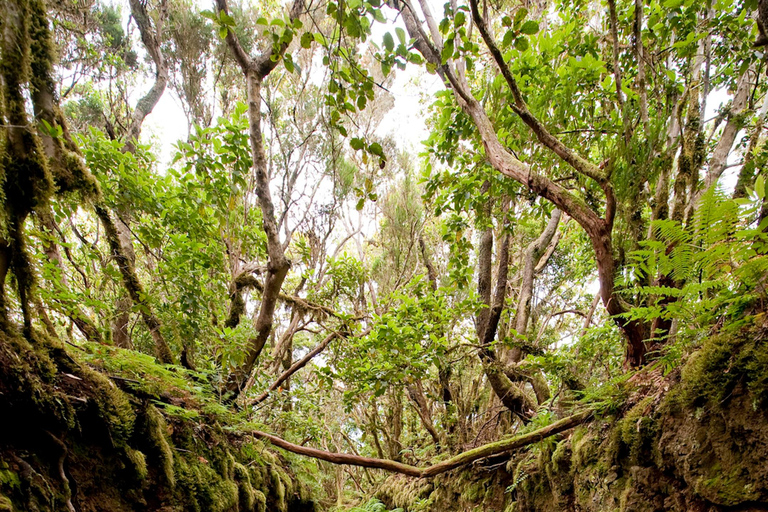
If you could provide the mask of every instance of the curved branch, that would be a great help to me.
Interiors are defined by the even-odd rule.
[[[260,308],[255,324],[256,336],[250,341],[244,363],[230,374],[226,387],[230,393],[229,399],[237,398],[261,353],[271,332],[276,305],[283,283],[291,265],[290,261],[286,258],[283,246],[280,241],[273,202],[270,190],[270,177],[261,128],[261,88],[262,82],[276,66],[287,49],[288,43],[283,43],[276,48],[271,48],[254,59],[247,55],[234,32],[228,29],[226,40],[246,79],[248,103],[249,135],[253,165],[255,190],[262,213],[262,224],[267,240],[268,261]],[[302,0],[294,0],[289,16],[292,21],[298,18],[304,5]],[[226,0],[215,0],[218,12],[228,12]]]
[[[277,296],[279,300],[308,312],[320,313],[324,315],[330,316],[342,320],[350,318],[340,313],[329,307],[305,299],[297,296],[280,292]],[[265,285],[260,281],[248,273],[244,272],[235,279],[235,285],[237,290],[241,291],[249,287],[257,290],[263,294]],[[236,300],[233,293],[232,301]]]
[[[406,2],[406,8],[400,11],[409,33],[414,40],[414,47],[422,53],[426,60],[439,68],[453,90],[457,103],[472,120],[482,141],[489,164],[496,170],[520,183],[539,196],[549,201],[571,217],[586,231],[594,250],[601,289],[601,297],[607,310],[622,330],[628,340],[626,358],[628,364],[635,366],[643,364],[646,350],[644,343],[645,326],[637,320],[624,320],[619,315],[626,313],[626,308],[616,293],[614,283],[616,262],[613,255],[611,235],[615,210],[615,199],[610,181],[599,169],[571,151],[546,131],[539,131],[544,143],[580,172],[596,180],[606,193],[606,217],[602,218],[580,198],[547,177],[533,171],[530,167],[519,160],[501,144],[495,129],[482,104],[473,96],[467,83],[455,74],[450,66],[444,65]],[[539,122],[526,111],[521,95],[515,101],[518,114],[529,124]],[[514,95],[520,95],[513,77],[504,63],[501,68]],[[483,21],[478,11],[476,0],[471,0],[473,15],[479,27]],[[486,30],[484,36],[491,52],[496,47],[498,60],[500,53]]]
[[[130,125],[127,132],[125,150],[132,153],[135,149],[135,145],[138,141],[144,119],[151,113],[164,93],[169,77],[169,68],[161,50],[162,30],[162,24],[166,15],[166,5],[164,0],[160,2],[160,14],[157,26],[153,31],[151,21],[146,9],[146,2],[139,0],[130,0],[129,2],[132,16],[138,27],[143,45],[155,64],[156,70],[155,80],[149,91],[137,102]]]
[[[554,209],[548,223],[538,238],[529,244],[526,249],[523,256],[524,264],[520,295],[517,309],[515,317],[515,329],[519,335],[525,335],[527,328],[530,311],[530,306],[533,295],[533,289],[535,274],[535,269],[545,250],[552,240],[557,230],[561,217],[562,212],[558,209]]]
[[[269,441],[275,446],[294,453],[341,465],[351,465],[363,467],[381,469],[392,472],[420,478],[429,478],[469,464],[478,460],[512,451],[535,443],[573,428],[589,420],[593,413],[590,409],[562,419],[552,424],[537,430],[507,439],[484,445],[474,449],[461,453],[445,461],[423,468],[401,463],[391,460],[363,457],[347,454],[326,451],[294,444],[276,436],[260,431],[251,431],[255,437]]]
[[[607,175],[596,165],[583,158],[547,130],[543,123],[529,111],[521,92],[500,50],[488,30],[484,20],[478,9],[477,0],[469,0],[472,16],[484,41],[513,95],[514,103],[510,106],[521,119],[527,124],[537,137],[539,141],[556,154],[577,171],[595,180],[602,186],[607,182]]]

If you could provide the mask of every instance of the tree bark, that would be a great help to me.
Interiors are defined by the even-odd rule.
[[[699,89],[701,61],[699,57],[694,57],[692,83],[688,91],[688,98],[687,117],[680,154],[678,158],[678,170],[673,187],[674,199],[671,214],[671,219],[682,223],[693,192],[688,190],[695,189],[699,170],[703,162],[703,158],[700,110]]]
[[[415,380],[414,382],[406,385],[409,396],[415,407],[422,424],[432,438],[432,439],[438,451],[441,445],[439,436],[435,428],[423,388],[421,381]]]
[[[733,199],[741,198],[746,195],[747,188],[754,184],[755,174],[755,165],[754,160],[758,145],[761,140],[761,136],[768,110],[768,98],[764,98],[761,108],[756,120],[755,125],[750,132],[750,139],[739,174],[738,179],[733,192]]]
[[[169,79],[169,67],[161,51],[162,26],[167,15],[165,0],[161,0],[159,4],[160,13],[157,19],[157,26],[153,28],[151,19],[146,10],[146,3],[139,0],[129,0],[131,14],[138,28],[143,45],[155,64],[155,79],[150,89],[136,104],[124,141],[123,152],[135,153],[144,120],[153,110],[164,93]],[[116,303],[116,313],[112,329],[113,342],[119,347],[133,349],[133,345],[128,328],[130,322],[131,308],[135,304],[129,292],[128,296],[120,297]],[[130,205],[122,204],[115,211],[116,222],[114,222],[122,252],[129,261],[134,268],[136,259],[130,226],[132,214]]]
[[[427,270],[427,276],[431,285],[433,291],[436,291],[438,287],[438,282],[437,273],[433,263],[431,259],[424,239],[423,234],[419,234],[418,242],[423,261],[425,266]]]
[[[703,190],[698,193],[694,202],[695,205],[703,192],[716,184],[727,165],[727,159],[737,135],[744,125],[744,115],[748,106],[749,95],[756,75],[754,68],[750,66],[739,78],[736,91],[727,114],[726,125],[721,136],[716,145],[708,164],[708,169],[705,179]]]
[[[478,252],[478,296],[486,306],[478,313],[475,321],[477,335],[480,345],[478,353],[487,379],[496,395],[507,409],[524,421],[528,421],[532,416],[534,407],[521,388],[511,381],[504,371],[503,366],[496,353],[490,346],[495,338],[505,299],[508,274],[509,246],[510,235],[505,233],[499,250],[496,286],[493,302],[491,300],[493,229],[489,226],[482,232]],[[490,203],[486,214],[490,214]],[[484,189],[488,189],[486,181]]]
[[[625,109],[625,103],[623,89],[623,82],[619,54],[620,50],[616,4],[615,0],[608,0],[610,23],[610,27],[612,42],[613,72],[615,79],[615,85],[617,96],[617,100],[623,124],[625,144],[629,144],[632,132],[632,122]]]
[[[646,137],[650,136],[650,126],[645,72],[644,47],[642,40],[642,32],[644,3],[643,0],[635,0],[635,16],[633,28],[635,55],[637,63],[637,82],[636,86],[639,98],[640,114]]]
[[[261,83],[277,65],[287,48],[286,43],[277,48],[271,48],[255,58],[251,58],[242,47],[233,30],[228,30],[226,40],[230,50],[245,76],[247,86],[249,130],[255,189],[262,215],[262,224],[267,240],[268,261],[260,308],[254,327],[257,333],[250,342],[243,365],[233,370],[228,379],[227,388],[229,393],[228,400],[235,400],[252,371],[265,345],[271,331],[277,299],[290,266],[279,238],[274,206],[269,186],[268,164],[264,148],[261,127]],[[290,11],[290,20],[298,19],[303,7],[303,0],[295,0]],[[228,13],[227,0],[216,0],[217,11]]]
[[[558,227],[562,213],[559,209],[555,209],[552,214],[548,223],[538,238],[529,244],[526,249],[523,256],[523,272],[521,280],[521,289],[515,319],[515,329],[519,335],[525,335],[527,328],[530,313],[531,301],[533,294],[533,288],[535,276],[535,270],[545,250],[554,237]],[[521,357],[513,358],[514,361],[519,361]]]

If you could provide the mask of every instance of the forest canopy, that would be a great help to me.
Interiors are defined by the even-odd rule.
[[[89,361],[96,357],[111,372],[128,371],[136,383],[151,378],[138,370],[148,357],[215,395],[215,409],[232,415],[241,429],[309,459],[297,458],[332,505],[365,496],[384,478],[369,467],[425,478],[539,441],[621,408],[633,383],[673,375],[711,338],[765,328],[768,247],[766,54],[768,2],[749,0],[464,1],[366,0],[259,2],[164,0],[5,0],[0,8],[0,331],[37,345],[42,334]],[[156,107],[171,98],[181,106],[189,137],[169,142]],[[403,144],[418,129],[395,117],[406,93],[419,95],[427,139]],[[350,466],[333,470],[314,459]],[[150,138],[145,126],[149,119],[158,127]],[[160,155],[173,142],[171,159]]]

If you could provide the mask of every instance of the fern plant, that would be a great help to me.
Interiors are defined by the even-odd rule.
[[[388,511],[387,507],[379,500],[375,498],[371,498],[370,500],[363,505],[352,508],[346,512],[404,512],[402,508],[398,508]]]
[[[759,211],[766,197],[764,179],[761,175],[745,200],[735,200],[712,188],[702,195],[698,207],[687,225],[668,219],[656,221],[652,226],[654,238],[641,243],[641,248],[630,254],[631,272],[625,284],[636,284],[633,288],[641,299],[642,305],[631,308],[630,317],[648,321],[659,319],[677,321],[679,333],[690,339],[710,332],[713,327],[725,324],[732,328],[740,328],[757,313],[765,310],[768,263],[768,219],[760,219]],[[678,358],[681,354],[679,350],[671,350]],[[645,281],[650,285],[636,285]]]

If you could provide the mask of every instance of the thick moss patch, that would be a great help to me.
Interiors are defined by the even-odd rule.
[[[0,423],[0,510],[67,511],[69,500],[77,511],[121,511],[144,510],[225,512],[229,511],[282,512],[313,511],[315,507],[305,487],[299,484],[284,461],[260,443],[238,435],[231,413],[218,414],[216,398],[206,394],[205,387],[185,373],[163,366],[137,354],[107,349],[71,355],[54,341],[34,332],[34,345],[21,337],[0,334],[0,417],[15,419]]]

